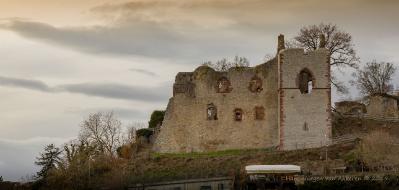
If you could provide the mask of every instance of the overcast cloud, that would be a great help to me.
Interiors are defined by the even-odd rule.
[[[129,69],[130,71],[139,73],[150,76],[154,77],[159,76],[154,72],[149,71],[147,70],[141,69],[137,69],[131,68],[133,69]]]
[[[52,90],[44,83],[44,82],[36,80],[31,80],[15,78],[7,77],[0,76],[0,85],[8,86],[12,86],[25,88],[35,90],[43,91],[48,92]]]
[[[53,87],[47,86],[44,82],[36,80],[32,80],[0,76],[0,85],[16,87],[24,88],[41,91],[48,92],[66,92],[84,94],[90,96],[95,96],[107,98],[123,99],[127,100],[146,101],[159,101],[163,102],[167,100],[170,94],[169,92],[171,88],[171,83],[166,83],[160,86],[150,88],[150,87],[131,86],[120,84],[114,84],[110,83],[106,84],[92,83],[70,84],[66,84]]]

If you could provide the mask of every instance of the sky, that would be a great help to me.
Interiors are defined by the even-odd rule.
[[[294,37],[302,26],[323,23],[333,23],[352,35],[354,44],[362,64],[374,60],[391,62],[398,66],[399,60],[399,25],[397,24],[399,1],[391,0],[337,0],[333,1],[319,0],[120,0],[0,0],[0,109],[0,175],[6,180],[20,180],[35,173],[38,168],[34,166],[35,158],[45,145],[51,143],[61,145],[77,136],[81,122],[91,113],[99,111],[113,111],[125,126],[135,122],[146,122],[152,110],[165,109],[168,101],[172,94],[172,86],[176,73],[182,71],[191,71],[204,62],[237,55],[248,57],[252,65],[261,64],[265,56],[276,53],[277,36],[281,33],[288,39]],[[346,81],[350,79],[351,69],[345,68],[338,74],[340,79]],[[356,98],[356,93],[344,96],[334,93],[333,101]],[[399,88],[399,78],[396,74],[394,81]],[[357,91],[352,87],[351,92]]]

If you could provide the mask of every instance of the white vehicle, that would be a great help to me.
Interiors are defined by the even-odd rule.
[[[297,189],[295,183],[295,176],[301,172],[300,166],[292,165],[250,165],[245,167],[246,176],[246,180],[245,189],[250,190],[276,189],[287,190],[293,190]]]

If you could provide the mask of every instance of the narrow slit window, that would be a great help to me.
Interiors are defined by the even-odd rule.
[[[306,131],[310,130],[309,129],[307,122],[305,122],[303,126],[303,130]]]

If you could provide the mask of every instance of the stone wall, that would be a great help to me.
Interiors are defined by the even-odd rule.
[[[280,149],[285,150],[308,148],[324,146],[331,143],[331,100],[330,73],[329,54],[327,49],[322,48],[305,54],[304,49],[289,49],[280,51],[279,56],[279,115],[280,137]],[[312,81],[312,86],[309,90],[309,93],[303,93],[299,90],[300,82],[300,78],[299,74],[305,70],[308,72]]]
[[[366,113],[367,113],[366,105],[362,103],[355,101],[340,101],[342,102],[337,102],[335,103],[335,107],[336,111],[340,114],[347,115],[362,115]]]
[[[399,118],[399,97],[395,96],[387,95],[377,95],[370,97],[369,103],[367,106],[367,110],[368,116],[374,117],[385,118]]]
[[[164,120],[153,146],[154,151],[163,153],[182,152],[195,152],[214,151],[232,149],[245,149],[274,148],[279,147],[283,150],[297,149],[323,146],[331,143],[331,99],[330,76],[329,51],[324,48],[305,53],[303,49],[290,49],[284,50],[284,40],[282,35],[279,35],[279,52],[276,58],[255,67],[232,68],[225,72],[218,72],[207,66],[200,66],[193,72],[183,72],[177,74],[173,88],[173,96],[169,101]],[[313,82],[312,87],[307,89],[309,80]]]
[[[154,145],[154,150],[158,152],[193,152],[212,151],[230,149],[241,149],[266,148],[278,145],[277,106],[277,64],[275,59],[266,63],[250,68],[233,68],[225,72],[217,72],[206,66],[201,66],[191,73],[179,73],[176,78],[174,90],[174,96],[170,100],[166,112],[165,118],[160,132]],[[229,88],[226,93],[218,92],[218,80],[225,77],[231,83]],[[207,106],[211,104],[217,108],[217,120],[208,120],[207,115]],[[255,78],[260,79],[262,83],[261,88],[254,92],[250,91],[250,83]],[[263,119],[255,118],[256,107],[263,107],[264,111],[264,115]],[[242,121],[236,121],[234,110],[242,109]]]

